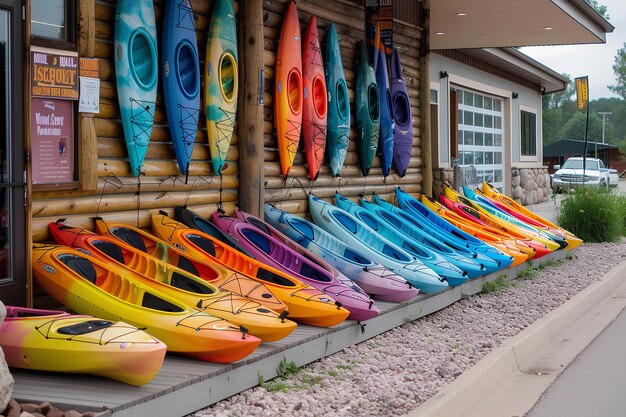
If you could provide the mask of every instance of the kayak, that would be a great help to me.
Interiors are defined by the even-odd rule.
[[[282,25],[276,57],[274,101],[274,124],[276,128],[277,139],[282,175],[287,176],[293,164],[300,140],[302,120],[303,92],[302,77],[302,59],[299,21],[295,1],[292,0],[287,8]]]
[[[183,302],[188,306],[226,320],[235,325],[242,326],[263,341],[275,341],[287,336],[296,328],[296,323],[281,317],[275,312],[250,299],[228,291],[222,291],[212,284],[184,270],[160,260],[113,237],[94,234],[83,229],[68,227],[58,222],[49,224],[50,232],[57,243],[64,244],[86,252],[91,256],[109,264],[111,268],[118,268],[130,280],[140,282]]]
[[[128,275],[106,263],[102,262],[76,250],[64,246],[34,245],[33,252],[33,274],[39,285],[51,296],[62,304],[81,314],[96,315],[108,320],[123,321],[142,329],[166,344],[168,351],[176,352],[202,360],[213,362],[230,363],[245,358],[257,348],[261,340],[227,321],[197,310],[193,310],[182,302],[136,280],[129,279]]]
[[[364,176],[368,175],[374,160],[378,146],[380,125],[380,117],[379,94],[375,73],[373,68],[369,63],[365,43],[361,41],[358,63],[356,86],[356,124],[359,152],[361,167],[361,171]]]
[[[91,374],[111,379],[132,385],[140,386],[150,382],[162,366],[167,347],[164,343],[136,327],[120,321],[114,322],[91,316],[70,314],[66,312],[10,306],[6,306],[7,315],[0,327],[0,343],[7,363],[10,367],[50,372],[81,373]]]
[[[202,257],[193,257],[175,246],[171,245],[155,236],[137,228],[119,223],[105,221],[100,218],[96,218],[96,233],[111,236],[131,246],[159,259],[200,277],[216,286],[221,290],[230,291],[251,299],[279,313],[285,311],[287,306],[275,297],[266,285],[223,266],[215,261]]]
[[[372,318],[380,313],[369,296],[359,289],[358,291],[351,285],[347,285],[311,260],[291,249],[273,237],[247,222],[219,213],[213,213],[212,219],[216,226],[240,241],[241,245],[257,260],[289,274],[301,282],[312,286],[325,294],[329,295],[350,312],[349,319],[361,321]]]
[[[496,188],[485,182],[483,182],[482,187],[483,192],[489,197],[501,202],[517,212],[522,214],[549,227],[555,228],[560,230],[564,233],[568,243],[566,249],[572,249],[581,245],[583,241],[570,232],[564,229],[531,211],[511,198],[499,192]]]
[[[518,257],[514,259],[513,255],[502,249],[505,245],[500,242],[497,248],[492,246],[492,242],[487,243],[481,240],[450,222],[444,219],[437,214],[437,209],[442,208],[440,204],[434,200],[422,195],[423,202],[411,196],[396,186],[395,193],[396,199],[398,202],[398,207],[416,219],[427,222],[432,227],[440,230],[450,238],[456,240],[460,245],[464,245],[470,249],[486,255],[502,264],[508,263],[509,265],[514,266],[516,262],[520,263],[526,260],[528,256],[521,254],[516,248],[516,253]],[[429,208],[425,203],[430,202],[440,207]]]
[[[323,62],[315,16],[311,15],[306,33],[304,38],[302,67],[303,71],[303,104],[302,137],[304,144],[308,170],[311,181],[316,181],[323,160],[326,143],[327,121],[327,108],[328,104]]]
[[[153,0],[118,0],[116,9],[114,35],[115,74],[120,113],[129,158],[131,175],[137,176],[141,173],[142,165],[145,158],[153,126],[156,106],[158,79],[158,58],[156,29]]]
[[[213,10],[209,24],[206,47],[206,56],[204,68],[204,76],[205,82],[204,97],[207,132],[209,148],[214,175],[220,175],[224,168],[227,155],[234,131],[238,101],[238,48],[234,5],[232,0],[216,0],[213,5]]]
[[[382,237],[392,242],[433,270],[436,273],[447,281],[449,285],[456,286],[461,284],[468,280],[468,274],[454,265],[440,254],[421,243],[399,232],[395,228],[362,207],[343,196],[336,194],[335,197],[336,206],[346,211],[364,223],[372,230]]]
[[[349,311],[339,305],[333,298],[277,269],[264,264],[237,251],[206,234],[200,231],[188,228],[182,224],[168,217],[163,213],[153,212],[151,216],[152,229],[154,234],[166,241],[177,246],[193,256],[209,258],[265,284],[277,298],[287,305],[290,319],[307,324],[325,327],[333,326],[342,322],[348,317]]]
[[[386,56],[381,49],[374,48],[374,56],[373,60],[377,83],[379,91],[380,113],[379,149],[381,156],[381,166],[384,177],[388,176],[390,172],[392,162],[394,143],[394,125],[393,112],[390,92]]]
[[[348,149],[350,134],[350,108],[349,95],[342,62],[338,37],[334,23],[330,22],[328,28],[326,36],[325,57],[324,64],[328,103],[327,128],[327,151],[332,175],[336,177],[340,176]]]
[[[404,278],[385,267],[375,262],[362,253],[355,250],[316,225],[296,216],[266,204],[265,209],[265,218],[271,225],[284,231],[287,236],[316,255],[328,262],[359,285],[363,290],[374,298],[384,301],[397,302],[404,302],[416,296],[419,290],[410,285]]]
[[[385,210],[378,205],[361,198],[361,207],[377,218],[384,222],[386,226],[408,238],[413,242],[418,242],[440,256],[465,273],[470,278],[475,278],[483,275],[487,273],[486,267],[470,256],[466,256],[464,252],[457,251],[448,246],[431,235],[424,233],[422,229],[416,228],[410,223],[399,216]]]
[[[364,223],[345,211],[309,193],[309,210],[312,216],[314,223],[344,242],[356,250],[365,254],[377,262],[399,274],[423,293],[435,293],[447,290],[448,284],[438,274],[395,244],[376,233]]]
[[[164,12],[162,38],[161,74],[163,82],[163,95],[170,133],[179,169],[183,175],[187,175],[198,127],[200,99],[200,70],[193,12],[190,0],[167,0]]]
[[[402,226],[403,231],[405,228],[404,224],[411,225],[414,229],[419,230],[425,235],[433,237],[451,248],[474,260],[484,267],[487,273],[491,273],[503,268],[507,267],[512,263],[513,258],[499,251],[495,253],[495,249],[492,258],[479,251],[470,248],[462,240],[455,238],[452,234],[446,233],[441,229],[436,227],[419,213],[411,214],[389,203],[378,196],[374,194],[374,203],[383,210],[396,216],[403,221]]]
[[[399,53],[397,48],[393,48],[391,63],[391,98],[393,113],[394,124],[393,135],[393,153],[392,166],[402,178],[406,174],[406,170],[410,160],[413,143],[413,129],[412,112],[405,80],[403,74]]]

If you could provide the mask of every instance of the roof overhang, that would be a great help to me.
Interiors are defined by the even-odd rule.
[[[607,34],[615,29],[584,0],[491,0],[469,1],[447,0],[430,0],[430,50],[445,49],[487,48],[528,46],[605,43]]]

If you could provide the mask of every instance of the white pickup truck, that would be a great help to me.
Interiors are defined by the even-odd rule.
[[[570,189],[582,185],[594,187],[602,187],[617,186],[618,180],[617,171],[606,168],[601,160],[596,158],[586,158],[585,173],[585,177],[583,182],[583,157],[571,157],[562,166],[556,165],[553,167],[557,170],[552,177],[552,184],[557,192]]]

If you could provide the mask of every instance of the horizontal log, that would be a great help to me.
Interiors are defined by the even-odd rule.
[[[142,179],[154,176],[160,177],[163,176],[179,176],[180,174],[176,161],[172,160],[151,160],[149,159],[144,161],[142,168]],[[113,174],[119,177],[131,177],[130,167],[128,161],[124,160],[110,159],[104,159],[100,158],[98,162],[98,176],[103,177]],[[213,170],[210,161],[191,161],[189,171],[191,176],[213,176]],[[227,161],[228,165],[222,172],[223,175],[230,175],[237,170],[237,161]]]
[[[300,188],[289,188],[287,189],[266,189],[265,196],[265,201],[269,203],[291,200],[305,200],[309,192]],[[367,193],[385,194],[389,194],[395,189],[395,185],[382,184],[380,185],[368,185],[365,191],[363,187],[355,186],[342,187],[340,191],[342,195],[347,195],[356,196]],[[335,194],[338,190],[322,188],[315,191],[313,194],[321,198],[334,198]],[[406,184],[407,192],[416,192],[419,187],[415,184]]]

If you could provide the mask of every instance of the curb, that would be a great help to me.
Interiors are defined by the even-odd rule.
[[[626,282],[626,261],[622,261],[598,281],[594,282],[566,302],[532,324],[516,335],[508,339],[451,383],[416,409],[409,413],[406,417],[465,417],[477,408],[484,405],[486,398],[503,384],[505,380],[515,374],[522,373],[532,365],[543,350],[557,339],[567,329],[579,321],[591,310],[609,297],[622,284]],[[621,308],[598,330],[596,336],[619,314]]]

